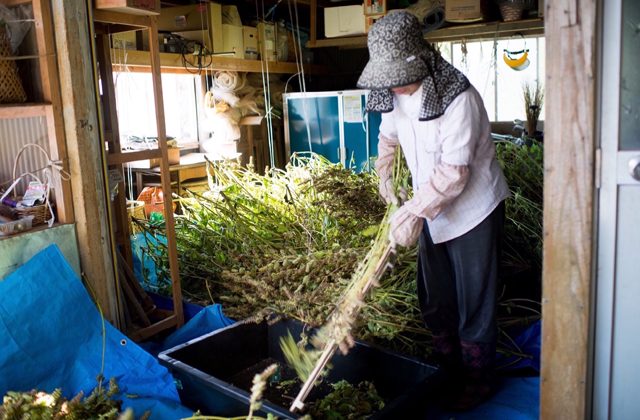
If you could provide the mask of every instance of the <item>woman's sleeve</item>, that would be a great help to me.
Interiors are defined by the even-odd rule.
[[[435,172],[429,180],[428,184],[416,191],[413,198],[406,203],[409,211],[418,216],[433,220],[453,202],[463,191],[470,177],[470,171],[469,167],[474,157],[476,144],[481,134],[480,130],[482,118],[487,118],[483,103],[478,100],[474,92],[467,90],[457,97],[447,109],[440,124],[440,135],[442,139],[442,147],[441,162],[435,167]]]
[[[398,141],[398,135],[395,120],[394,111],[382,114],[382,121],[380,126],[380,130],[378,146],[378,157],[375,164],[376,170],[380,179],[385,180],[389,178],[392,174],[395,151]]]

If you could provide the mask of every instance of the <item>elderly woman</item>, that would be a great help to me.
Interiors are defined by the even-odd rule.
[[[442,58],[438,52],[424,40],[417,18],[406,12],[396,12],[375,23],[368,36],[369,61],[358,82],[359,87],[371,90],[366,107],[368,112],[382,113],[376,168],[380,179],[380,194],[383,200],[401,205],[391,219],[391,239],[406,248],[419,240],[417,291],[423,320],[432,333],[434,357],[447,368],[451,380],[463,384],[448,408],[457,411],[470,410],[492,396],[493,365],[497,339],[497,285],[504,214],[504,201],[510,194],[496,157],[488,117],[481,97],[465,76]],[[391,178],[394,152],[397,143],[401,146],[411,173],[414,197],[402,205],[393,191]]]

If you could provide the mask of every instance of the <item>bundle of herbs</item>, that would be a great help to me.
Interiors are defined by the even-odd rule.
[[[190,193],[188,198],[177,198],[185,214],[176,217],[176,231],[182,288],[186,298],[200,304],[222,303],[225,314],[234,319],[243,319],[265,312],[280,313],[317,327],[325,322],[349,287],[351,277],[366,256],[384,218],[385,208],[378,197],[378,178],[373,174],[352,172],[317,155],[295,155],[285,170],[271,169],[261,175],[234,162],[209,163],[210,191],[200,194]],[[417,249],[399,249],[393,272],[382,279],[380,286],[371,292],[353,330],[353,337],[408,354],[423,356],[429,351],[429,332],[425,329],[420,315],[415,288]],[[509,266],[523,269],[539,263],[541,246],[542,147],[525,149],[506,143],[498,145],[497,154],[513,193],[507,204],[505,260]],[[138,221],[147,239],[147,252],[156,264],[157,283],[148,285],[170,295],[171,290],[167,249],[163,242],[164,226],[160,223]],[[500,320],[501,326],[532,322],[538,315],[531,311],[531,317],[510,316]],[[506,337],[501,348],[519,354]],[[518,307],[512,302],[501,302],[509,308]]]
[[[502,168],[512,195],[506,200],[506,217],[504,229],[503,266],[512,273],[533,269],[539,272],[542,266],[542,228],[543,212],[542,208],[543,194],[543,144],[534,140],[530,140],[530,144],[519,145],[509,141],[500,141],[496,143],[496,156]]]
[[[121,413],[122,402],[113,398],[119,393],[118,386],[114,377],[109,381],[106,387],[102,386],[103,377],[98,375],[97,380],[99,384],[89,396],[85,397],[82,391],[69,401],[63,398],[61,389],[57,389],[51,394],[41,391],[34,390],[29,392],[8,392],[3,399],[3,403],[0,407],[0,420],[45,420],[49,419],[64,420],[135,420],[133,411],[129,409]],[[149,418],[151,412],[146,412],[139,420],[145,420]]]

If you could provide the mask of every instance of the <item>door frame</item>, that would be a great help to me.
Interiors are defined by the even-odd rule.
[[[596,151],[596,79],[597,7],[598,1],[555,0],[544,2],[546,49],[546,107],[544,164],[545,168],[544,190],[542,332],[540,396],[540,418],[546,420],[577,420],[587,418],[591,392],[589,383],[591,330],[591,302],[595,256],[594,216],[597,196],[595,185]]]

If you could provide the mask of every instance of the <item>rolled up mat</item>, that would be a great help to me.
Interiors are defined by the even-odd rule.
[[[442,8],[435,8],[428,13],[423,19],[421,23],[426,27],[422,29],[423,36],[442,27],[445,23],[445,10]]]

